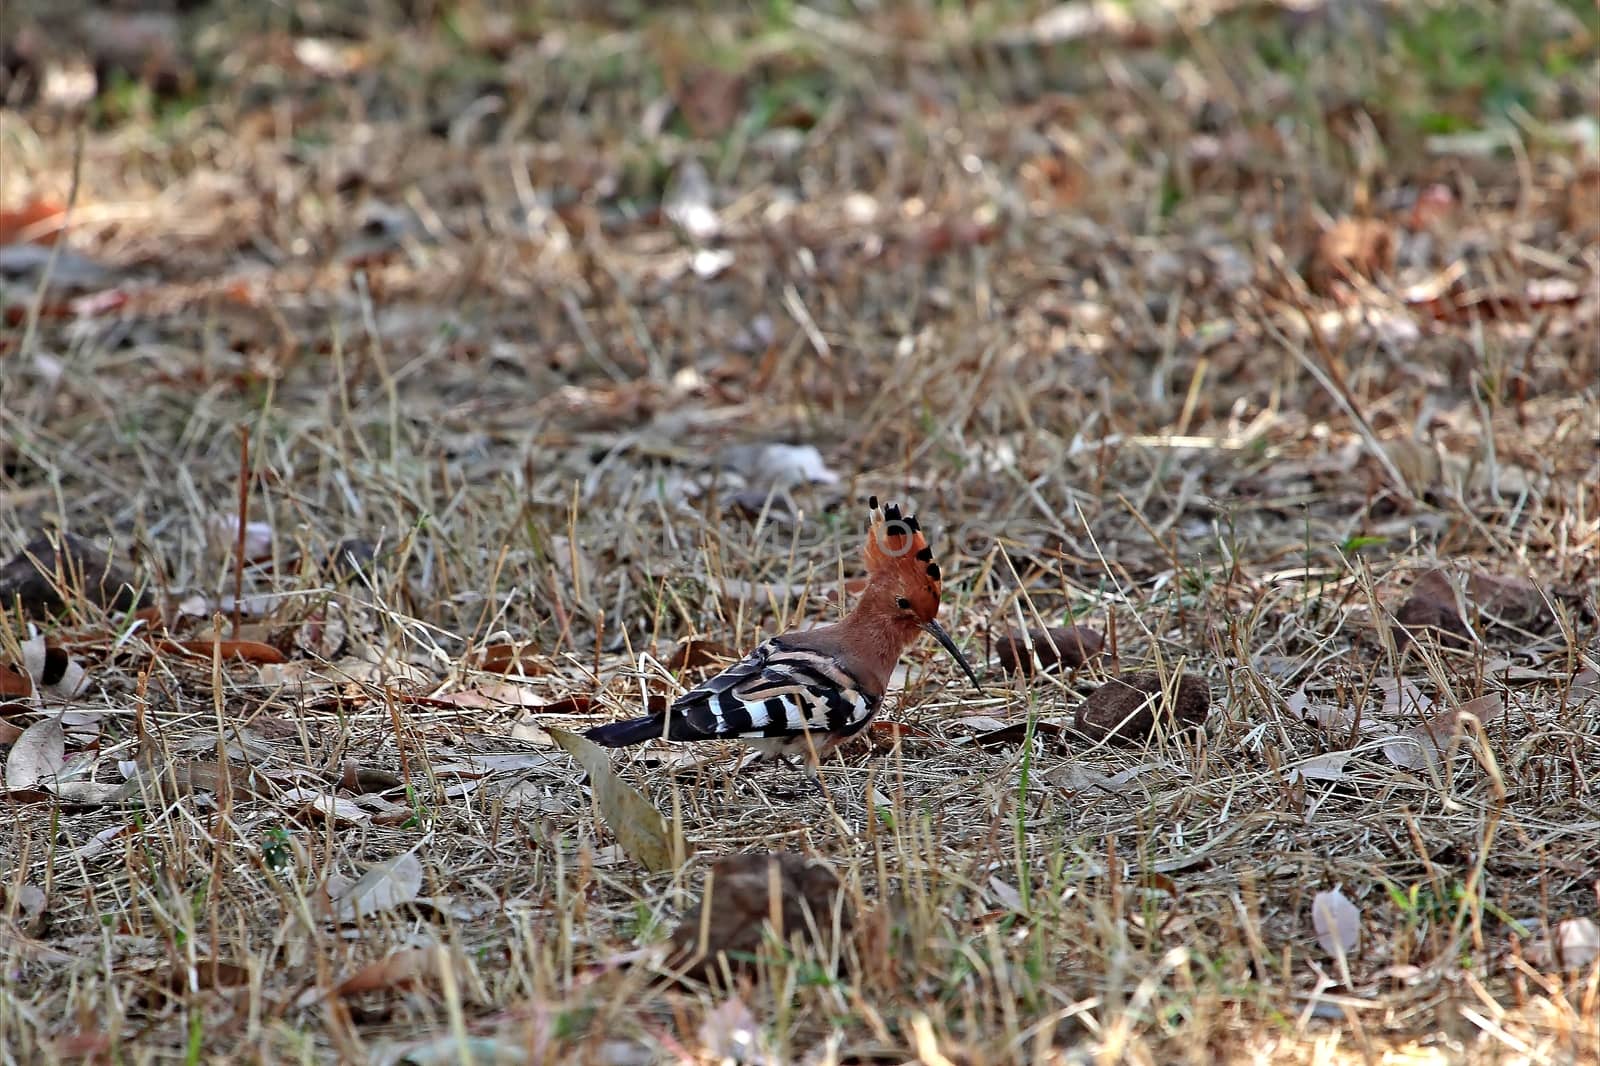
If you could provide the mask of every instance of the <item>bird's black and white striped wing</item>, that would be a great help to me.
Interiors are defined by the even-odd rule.
[[[863,691],[859,682],[829,654],[786,644],[780,637],[766,641],[741,661],[682,696],[671,706],[668,740],[694,740],[729,738],[751,739],[796,737],[814,731],[844,738],[863,728],[878,708],[879,699]]]

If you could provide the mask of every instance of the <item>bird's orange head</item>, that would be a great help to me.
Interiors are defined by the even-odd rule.
[[[934,621],[938,611],[942,587],[940,569],[914,515],[901,515],[900,507],[892,504],[880,509],[877,496],[870,499],[870,519],[865,549],[865,561],[870,580],[869,587],[880,593],[881,602],[891,605],[911,625],[922,626]]]

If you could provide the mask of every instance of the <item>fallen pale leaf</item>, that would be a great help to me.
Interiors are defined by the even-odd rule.
[[[697,159],[689,156],[677,167],[663,196],[663,214],[695,243],[709,241],[721,231],[721,221],[712,203],[713,193],[711,181],[703,164]]]
[[[230,557],[237,554],[239,549],[239,520],[237,514],[213,514],[206,520],[206,533],[214,551],[219,555]],[[271,557],[274,538],[274,529],[268,522],[246,521],[244,530],[243,559],[248,563]]]
[[[361,877],[351,882],[330,878],[328,889],[334,918],[341,922],[349,922],[406,904],[416,899],[420,893],[424,876],[423,866],[414,853],[408,852],[371,868]]]
[[[1313,902],[1313,923],[1318,942],[1328,954],[1337,958],[1347,957],[1359,945],[1361,928],[1361,911],[1336,887],[1318,893]]]
[[[287,810],[304,810],[314,812],[337,823],[354,824],[365,824],[371,820],[371,815],[353,800],[305,788],[295,788],[284,792],[278,799],[278,803]]]
[[[469,709],[491,709],[508,706],[527,707],[541,707],[545,701],[529,687],[509,682],[495,682],[442,695],[429,697],[441,703]]]
[[[1586,970],[1600,957],[1600,925],[1589,917],[1567,918],[1557,923],[1548,934],[1539,937],[1529,944],[1526,954],[1529,961],[1541,969]]]
[[[549,731],[553,740],[576,759],[589,775],[591,787],[602,817],[626,853],[650,872],[665,872],[674,868],[670,835],[665,817],[639,793],[616,777],[607,751],[582,736],[562,729],[552,727]]]
[[[9,752],[6,763],[6,789],[13,792],[31,788],[53,781],[63,768],[65,761],[65,735],[60,719],[55,716],[41,720],[28,727]]]
[[[1335,752],[1309,758],[1298,764],[1295,768],[1302,778],[1313,780],[1336,781],[1343,780],[1347,775],[1345,766],[1349,756],[1343,753]]]
[[[1437,767],[1441,756],[1448,756],[1462,730],[1464,719],[1471,715],[1487,726],[1503,718],[1505,708],[1500,696],[1491,694],[1475,698],[1458,707],[1425,716],[1423,721],[1394,737],[1383,745],[1385,756],[1395,765],[1403,769],[1419,769],[1425,766]]]
[[[757,1061],[760,1033],[755,1018],[746,1004],[736,996],[732,996],[708,1011],[698,1033],[702,1047],[708,1056],[718,1063],[741,1063]]]

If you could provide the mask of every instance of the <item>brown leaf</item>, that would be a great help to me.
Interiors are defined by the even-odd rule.
[[[66,208],[62,203],[46,198],[31,200],[16,210],[0,210],[0,245],[19,243],[31,243],[48,246],[54,244],[64,227]]]
[[[595,707],[595,701],[592,697],[579,695],[560,698],[544,705],[540,709],[542,713],[554,716],[578,716],[604,713],[604,709]]]
[[[577,734],[552,727],[549,732],[554,741],[576,759],[587,773],[600,814],[624,851],[651,872],[665,872],[675,868],[671,836],[666,819],[645,797],[617,778],[606,750]]]
[[[976,734],[973,741],[981,747],[993,747],[1021,743],[1026,739],[1028,731],[1027,721],[1009,722],[990,718],[986,716],[969,716],[958,720],[964,725],[974,728],[980,721],[986,725],[991,722],[999,722],[997,727],[984,729]],[[1060,737],[1065,730],[1062,723],[1037,719],[1032,725],[1035,737]]]
[[[1331,295],[1339,282],[1349,282],[1357,278],[1373,281],[1393,271],[1395,257],[1396,241],[1389,225],[1379,219],[1346,217],[1340,220],[1320,235],[1307,277],[1314,291],[1322,295]]]
[[[1592,162],[1575,174],[1568,186],[1565,210],[1567,229],[1577,235],[1600,235],[1600,165]]]
[[[256,664],[281,664],[287,662],[287,658],[282,651],[271,645],[254,641],[240,640],[228,640],[194,639],[190,640],[161,640],[158,645],[159,649],[166,652],[191,655],[211,659],[214,654],[225,660],[237,659]]]
[[[1530,628],[1549,620],[1549,610],[1541,590],[1531,582],[1519,577],[1501,576],[1480,572],[1473,572],[1467,577],[1466,596],[1492,622],[1520,628]]]
[[[1209,689],[1204,679],[1192,674],[1185,674],[1178,678],[1172,697],[1168,698],[1166,681],[1156,672],[1139,672],[1109,681],[1094,691],[1077,710],[1075,725],[1078,731],[1097,741],[1108,738],[1123,743],[1137,743],[1149,739],[1156,730],[1158,710],[1163,733],[1170,733],[1178,729],[1202,726],[1209,712]]]
[[[491,644],[477,653],[474,664],[477,669],[487,672],[504,674],[537,675],[548,673],[549,667],[538,659],[535,644],[530,641]]]
[[[404,782],[403,777],[390,771],[361,765],[356,760],[347,758],[343,764],[340,781],[340,787],[354,794],[380,793],[401,786]]]
[[[88,1030],[81,1030],[76,1032],[58,1036],[53,1039],[50,1045],[55,1054],[63,1060],[82,1060],[93,1063],[104,1061],[111,1062],[110,1054],[113,1047],[112,1037],[104,1031]]]
[[[368,992],[396,990],[410,987],[433,973],[436,951],[429,948],[407,948],[395,952],[363,967],[341,981],[334,987],[333,994],[338,997],[348,997]]]
[[[826,947],[834,928],[834,911],[841,895],[841,884],[832,871],[797,854],[785,853],[735,855],[718,860],[708,873],[701,899],[684,916],[672,936],[673,952],[668,964],[693,976],[714,980],[722,973],[717,956],[726,954],[728,966],[735,974],[750,967],[748,956],[753,956],[765,941],[773,913],[777,911],[784,939],[795,936],[810,942],[813,922]],[[843,903],[840,930],[848,932],[854,923],[847,901]],[[776,888],[776,908],[772,888]]]
[[[1104,647],[1104,637],[1096,630],[1086,626],[1074,626],[1044,630],[1031,629],[1026,636],[1033,646],[1033,655],[1029,654],[1027,644],[1020,632],[1009,633],[1000,640],[997,651],[999,664],[1006,674],[1033,675],[1035,655],[1047,672],[1061,664],[1072,671],[1100,655]]]
[[[920,740],[933,739],[933,734],[922,728],[903,723],[875,720],[867,728],[867,737],[876,750],[890,750],[898,743],[908,740]]]
[[[1053,212],[1069,209],[1079,202],[1089,185],[1089,177],[1084,167],[1076,161],[1059,154],[1039,155],[1023,163],[1019,169],[1018,174],[1029,201],[1029,206],[1036,212]]]
[[[192,992],[244,987],[250,984],[250,972],[245,966],[213,958],[198,958],[192,966],[186,961],[173,965],[162,984],[156,989],[153,998],[162,1002],[168,997],[181,998]]]
[[[7,664],[0,664],[0,697],[11,698],[25,698],[31,696],[33,689],[31,679],[25,671],[20,671]]]

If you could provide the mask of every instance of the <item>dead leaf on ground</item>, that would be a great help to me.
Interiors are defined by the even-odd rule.
[[[232,558],[239,554],[239,519],[237,514],[211,514],[204,523],[208,545],[217,557]],[[272,524],[258,521],[247,521],[245,525],[242,557],[247,564],[272,558],[274,535]]]
[[[1360,717],[1356,708],[1324,699],[1314,699],[1308,694],[1306,684],[1302,684],[1295,692],[1284,699],[1290,712],[1332,734],[1336,740],[1347,740],[1351,732],[1358,724],[1371,724]]]
[[[696,158],[688,157],[680,163],[670,179],[663,198],[663,214],[693,242],[698,244],[710,241],[720,233],[721,221],[713,204],[714,193],[710,178],[703,164]]]
[[[503,674],[540,675],[548,673],[550,669],[538,656],[534,641],[499,643],[488,645],[475,654],[472,661],[475,668],[486,672]]]
[[[1348,958],[1359,945],[1361,932],[1361,914],[1359,908],[1343,894],[1339,888],[1318,892],[1313,901],[1313,924],[1318,942],[1329,955],[1339,959]]]
[[[511,738],[522,742],[544,747],[554,747],[554,741],[547,730],[537,717],[531,716],[520,719],[512,724],[510,731]]]
[[[408,852],[372,867],[354,881],[336,875],[328,879],[327,891],[332,915],[337,922],[349,922],[404,905],[418,898],[424,879],[424,869],[414,852]]]
[[[731,996],[708,1011],[698,1030],[701,1047],[717,1063],[742,1063],[759,1061],[761,1030],[748,1006],[737,996]]]
[[[867,738],[876,750],[890,750],[897,744],[907,740],[934,740],[933,734],[922,728],[904,723],[875,720],[866,729]]]
[[[625,852],[652,873],[675,869],[671,836],[666,819],[645,797],[617,777],[607,751],[580,735],[552,727],[549,731],[554,741],[576,759],[589,776],[591,788],[602,817]]]
[[[965,716],[956,720],[963,726],[976,730],[972,741],[982,748],[1023,743],[1028,737],[1029,725],[1027,721],[1007,721],[987,716]],[[1066,730],[1066,726],[1060,722],[1038,719],[1032,723],[1033,737],[1061,737]]]
[[[15,928],[23,936],[38,937],[47,923],[47,897],[42,889],[31,883],[24,883],[13,892],[9,892],[10,885],[0,886],[0,907],[7,909],[15,908]]]
[[[64,227],[66,211],[65,204],[46,198],[31,200],[16,210],[0,210],[0,245],[30,243],[48,246],[55,244]]]
[[[1336,222],[1319,236],[1312,262],[1308,271],[1308,280],[1314,291],[1321,295],[1331,295],[1340,283],[1348,283],[1358,278],[1373,281],[1393,271],[1397,243],[1391,228],[1386,222],[1371,218],[1346,218]]]
[[[247,987],[250,983],[250,970],[242,965],[209,957],[196,960],[192,965],[187,960],[175,963],[164,974],[154,973],[144,995],[139,998],[146,1007],[158,1008],[173,1000],[180,1000],[193,993]]]
[[[0,293],[12,288],[32,291],[44,285],[50,292],[64,295],[90,292],[111,286],[120,273],[96,261],[88,256],[65,247],[58,249],[27,243],[0,245]]]
[[[1049,769],[1039,778],[1043,784],[1077,793],[1088,793],[1091,797],[1096,793],[1116,794],[1120,792],[1146,772],[1160,769],[1162,764],[1154,762],[1142,763],[1110,775],[1103,774],[1075,760]]]
[[[51,716],[36,722],[27,728],[11,749],[6,760],[6,787],[8,792],[16,792],[54,784],[65,763],[65,734],[59,717]]]
[[[498,754],[478,753],[457,753],[452,755],[448,761],[436,764],[433,769],[435,776],[448,775],[464,777],[479,777],[498,772],[520,772],[529,770],[550,768],[559,764],[559,758],[549,753],[540,752]]]
[[[1576,917],[1559,921],[1548,934],[1539,936],[1528,945],[1525,955],[1529,962],[1541,969],[1586,972],[1600,955],[1600,924],[1587,917]]]
[[[1346,765],[1350,757],[1346,752],[1332,752],[1305,759],[1295,765],[1292,772],[1307,780],[1340,781],[1347,777]]]
[[[714,979],[722,972],[717,956],[726,954],[729,968],[736,973],[750,968],[749,960],[763,944],[775,909],[778,913],[784,940],[795,935],[811,942],[815,933],[823,937],[825,951],[834,931],[834,912],[841,896],[841,884],[832,871],[797,854],[785,853],[735,855],[718,860],[709,870],[700,900],[684,914],[672,936],[673,952],[668,964],[700,978]],[[846,901],[842,905],[840,928],[845,933],[853,927],[852,913]]]
[[[340,779],[340,787],[351,793],[359,794],[378,793],[399,787],[404,784],[404,777],[389,770],[365,766],[353,759],[347,758],[343,763]]]
[[[1474,571],[1467,576],[1466,596],[1491,623],[1518,628],[1534,628],[1549,620],[1549,609],[1540,588],[1525,578],[1490,574],[1482,571]]]
[[[35,633],[20,643],[23,659],[22,668],[31,679],[33,692],[69,699],[79,694],[88,686],[87,670],[62,647],[49,644],[43,634]],[[63,725],[72,725],[71,721],[64,721]]]
[[[287,663],[287,658],[281,650],[271,645],[255,641],[241,640],[228,640],[194,639],[190,640],[161,640],[158,645],[159,649],[165,652],[190,655],[209,659],[215,655],[225,661],[238,660],[256,664],[273,665]]]
[[[1505,715],[1505,705],[1499,695],[1489,694],[1468,701],[1455,708],[1451,708],[1424,717],[1423,721],[1400,733],[1383,745],[1384,754],[1394,765],[1403,769],[1420,769],[1425,766],[1437,768],[1441,756],[1447,756],[1464,730],[1464,721],[1469,716],[1475,717],[1487,728],[1499,722]]]
[[[332,996],[343,998],[370,992],[401,990],[412,987],[424,979],[434,976],[437,953],[433,948],[418,947],[401,949],[362,967],[339,982],[332,990]],[[302,1001],[314,1001],[322,997],[321,989],[312,989],[300,997]]]
[[[313,813],[339,824],[367,824],[373,816],[352,800],[305,788],[294,788],[286,791],[277,798],[278,805],[287,811],[298,813],[305,812]]]
[[[750,490],[760,496],[802,485],[833,485],[840,481],[839,475],[828,466],[816,446],[779,443],[737,444],[724,449],[718,456],[719,465],[738,474]]]
[[[431,701],[441,704],[468,709],[493,709],[505,707],[543,707],[546,703],[536,691],[526,686],[507,681],[494,682],[444,694],[429,696]]]
[[[0,663],[0,698],[26,698],[32,695],[33,687],[31,680],[26,671],[17,669],[7,664]]]

